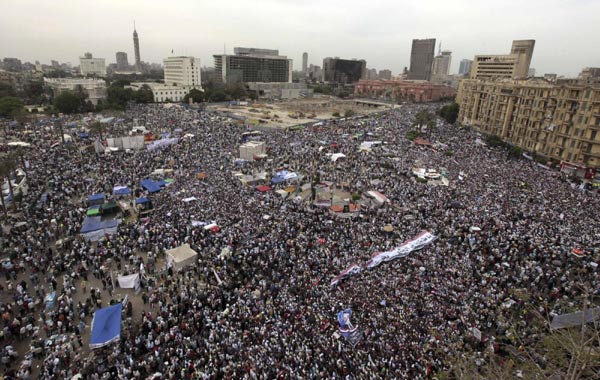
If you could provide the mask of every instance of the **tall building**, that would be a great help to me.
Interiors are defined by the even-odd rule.
[[[525,78],[527,77],[533,54],[535,44],[535,40],[515,40],[512,42],[511,53],[513,55],[517,55],[517,62],[515,70],[515,78]]]
[[[127,70],[129,67],[127,56],[127,53],[123,52],[117,52],[116,55],[116,64],[117,70],[122,71]]]
[[[432,80],[438,81],[442,81],[446,79],[449,74],[449,72],[451,61],[451,51],[441,51],[439,55],[434,58],[432,69]]]
[[[134,22],[134,26],[133,39],[134,45],[135,65],[135,71],[138,72],[142,72],[142,69],[140,55],[139,40],[137,32],[135,27],[135,23]]]
[[[187,88],[201,88],[201,71],[200,60],[199,58],[183,56],[179,56],[175,57],[168,57],[163,60],[164,70],[164,81],[166,85],[170,85],[179,86]]]
[[[53,69],[58,69],[60,67],[59,62],[55,60],[51,60],[51,65]]]
[[[459,70],[458,74],[460,75],[469,76],[470,74],[471,69],[473,61],[468,59],[462,59],[459,66]]]
[[[536,69],[534,68],[529,68],[527,77],[534,77],[536,74]]]
[[[527,150],[549,158],[595,167],[600,167],[600,88],[576,81],[562,84],[551,83],[543,79],[531,78],[526,80],[514,80],[508,79],[487,81],[472,79],[466,79],[461,82],[459,92],[456,99],[460,106],[458,121],[485,133],[499,136],[503,140]]]
[[[102,77],[106,76],[106,66],[104,58],[93,58],[92,53],[85,53],[84,57],[80,57],[80,73],[83,77],[89,75]]]
[[[323,61],[323,78],[324,82],[340,84],[349,84],[358,82],[361,79],[366,79],[367,75],[366,60],[351,60],[327,57]]]
[[[381,80],[391,80],[392,78],[392,74],[391,70],[385,69],[381,70],[380,70],[378,74],[378,79]]]
[[[410,63],[410,68],[408,74],[408,80],[423,80],[427,81],[431,80],[432,68],[434,56],[436,40],[434,39],[413,39],[412,44]]]
[[[305,77],[307,76],[308,72],[307,73],[308,63],[308,53],[306,52],[304,52],[302,56],[302,71]]]
[[[535,40],[516,40],[512,42],[511,54],[505,55],[479,55],[475,57],[470,77],[473,79],[520,79],[527,78],[535,44]]]
[[[22,70],[22,63],[19,59],[15,58],[4,58],[3,61],[3,69],[7,71],[18,72]]]
[[[292,82],[292,68],[293,61],[285,56],[280,56],[278,50],[266,49],[236,47],[234,50],[234,55],[213,55],[216,73],[220,77],[222,82],[227,84],[231,83],[270,82]]]

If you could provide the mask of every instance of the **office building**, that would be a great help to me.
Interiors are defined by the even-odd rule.
[[[308,70],[308,78],[312,81],[322,81],[323,75],[322,69],[320,66],[316,65],[310,64]]]
[[[126,52],[117,52],[116,55],[116,69],[119,71],[123,71],[128,70],[129,66]]]
[[[200,60],[199,58],[183,56],[179,56],[175,57],[168,57],[163,60],[164,72],[164,80],[165,84],[184,87],[189,89],[194,88],[201,89],[201,71]]]
[[[378,74],[378,79],[381,80],[391,80],[392,78],[392,74],[391,70],[385,69],[381,70],[380,70]]]
[[[372,69],[367,69],[366,77],[361,79],[372,80],[377,80],[378,78],[378,73],[376,69],[374,68],[370,68]]]
[[[312,97],[313,93],[313,89],[308,89],[306,83],[271,82],[266,83],[254,82],[250,82],[248,85],[250,91],[255,93],[261,99],[278,100],[283,99],[285,100]]]
[[[511,54],[517,56],[517,61],[515,69],[514,78],[524,78],[528,77],[529,71],[530,66],[533,54],[535,44],[535,40],[514,40],[512,43]]]
[[[366,60],[351,60],[327,57],[323,61],[323,81],[328,83],[337,84],[350,84],[358,82],[361,79],[366,79],[367,75]]]
[[[441,51],[440,54],[435,57],[433,62],[432,69],[432,76],[431,80],[435,82],[442,82],[446,79],[449,74],[449,71],[451,63],[451,51]]]
[[[106,98],[106,86],[105,81],[101,79],[81,78],[44,78],[44,83],[51,91],[53,98],[65,91],[75,91],[79,88],[83,89],[83,90],[86,95],[86,99],[96,106],[100,102]]]
[[[459,66],[459,70],[458,74],[460,75],[469,76],[470,74],[471,69],[473,61],[468,59],[462,59]]]
[[[306,52],[304,52],[302,56],[302,72],[305,77],[308,75],[307,68],[308,70],[308,53]]]
[[[435,49],[436,39],[413,39],[410,60],[410,68],[408,74],[408,80],[423,80],[427,81],[431,80],[432,69]]]
[[[139,73],[143,72],[142,71],[142,68],[140,55],[140,51],[138,34],[135,27],[135,23],[134,22],[134,27],[133,38],[134,46],[135,66],[135,71]]]
[[[471,79],[491,80],[492,79],[523,79],[528,77],[530,63],[532,58],[535,40],[516,40],[512,42],[511,54],[503,55],[476,55],[474,61],[470,76]]]
[[[278,50],[266,49],[236,47],[234,50],[234,55],[214,55],[215,69],[222,82],[226,84],[234,83],[265,82],[292,82],[292,60],[284,56],[280,56]]]
[[[104,58],[93,58],[92,53],[85,53],[84,57],[80,57],[80,74],[83,76],[97,76],[102,77],[106,76],[106,66]]]
[[[468,125],[484,133],[498,136],[505,141],[520,147],[525,150],[549,158],[594,167],[600,166],[600,88],[575,81],[568,81],[564,84],[554,83],[536,77],[525,80],[514,80],[508,79],[488,81],[472,79],[466,79],[461,82],[457,101],[460,105],[458,121],[464,125]]]

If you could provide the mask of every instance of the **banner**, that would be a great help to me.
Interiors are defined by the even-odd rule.
[[[428,231],[422,231],[421,233],[412,239],[408,240],[394,250],[375,253],[365,266],[370,269],[379,265],[380,263],[390,261],[394,259],[408,256],[411,252],[422,249],[427,245],[435,241],[437,237]]]
[[[338,312],[337,316],[340,327],[340,331],[343,337],[348,341],[354,346],[359,342],[362,337],[362,333],[357,326],[354,326],[350,320],[352,313],[352,309],[345,309],[345,310]]]
[[[341,281],[349,277],[360,273],[362,269],[362,267],[356,264],[352,264],[351,266],[342,272],[331,281],[331,287],[333,287],[339,283]]]

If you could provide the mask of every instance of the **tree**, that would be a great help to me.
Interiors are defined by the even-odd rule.
[[[220,89],[217,89],[212,92],[212,93],[209,100],[215,102],[221,102],[229,100],[229,97],[224,90]]]
[[[16,95],[16,93],[14,87],[9,84],[4,83],[0,83],[0,98],[11,96],[11,97]]]
[[[355,115],[355,112],[351,109],[347,109],[344,114],[345,117],[351,117]]]
[[[7,96],[0,99],[0,116],[7,117],[11,117],[16,112],[23,110],[23,101],[15,97]]]
[[[146,84],[145,84],[140,87],[140,89],[135,92],[134,97],[135,101],[138,103],[150,103],[154,101],[153,93],[151,88]]]
[[[67,90],[60,93],[54,100],[54,106],[58,111],[62,113],[69,114],[76,113],[83,109],[84,105],[84,101],[77,94],[72,91]]]
[[[13,157],[9,156],[0,162],[0,174],[3,179],[6,178],[8,183],[9,193],[11,197],[13,204],[13,209],[15,204],[15,197],[13,188],[11,180],[11,176],[16,166],[16,164]],[[4,197],[4,195],[1,196]]]
[[[332,115],[334,117],[340,117],[340,113],[336,111],[337,112],[333,112]]]
[[[31,81],[24,87],[24,95],[26,100],[28,104],[39,104],[43,102],[44,98],[44,85],[42,81]]]
[[[231,98],[237,100],[241,99],[245,99],[247,95],[247,91],[244,85],[240,83],[233,83],[235,84],[228,85],[226,88],[226,93],[228,93]]]
[[[90,125],[90,130],[99,135],[101,141],[102,140],[103,140],[102,134],[106,129],[106,125],[98,121],[95,122]]]
[[[117,85],[111,85],[107,90],[107,95],[106,104],[107,108],[110,108],[120,110],[125,110],[126,106],[128,102],[133,100],[135,95],[132,89],[125,89],[124,87]]]
[[[448,123],[453,124],[455,123],[458,117],[459,111],[459,105],[456,103],[452,103],[452,104],[444,106],[440,111],[440,116],[445,119]]]
[[[204,100],[204,92],[201,91],[197,89],[193,88],[194,89],[191,89],[189,93],[185,95],[184,100],[185,103],[189,103],[189,99],[191,98],[193,103],[200,102]]]

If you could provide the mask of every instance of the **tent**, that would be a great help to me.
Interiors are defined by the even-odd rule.
[[[339,158],[344,158],[347,156],[341,153],[336,153],[331,155],[331,160],[332,162],[336,162]]]
[[[272,187],[270,187],[266,185],[259,185],[261,186],[257,186],[256,189],[257,190],[261,192],[266,192],[272,189],[270,188]]]
[[[197,252],[192,249],[189,244],[184,244],[176,248],[172,249],[166,251],[167,259],[167,263],[175,269],[179,269],[189,265],[194,264],[197,256]]]
[[[98,194],[93,194],[88,197],[88,200],[91,206],[92,205],[102,204],[105,198],[105,197],[104,193],[96,193]]]
[[[105,235],[111,235],[116,233],[118,225],[120,224],[120,219],[110,219],[102,221],[100,216],[86,216],[82,224],[80,232],[86,240],[97,241]]]
[[[95,216],[100,215],[100,205],[94,205],[87,210],[86,215],[89,216]]]
[[[123,305],[119,301],[119,303],[97,310],[94,314],[91,327],[90,346],[91,349],[100,348],[118,340],[120,338],[122,309]]]
[[[217,224],[213,222],[213,223],[208,224],[203,227],[206,230],[211,230],[213,232],[217,232],[221,229],[220,228]]]
[[[572,313],[559,315],[554,316],[550,326],[551,330],[578,326],[582,324],[586,324],[592,322],[596,320],[600,320],[600,307],[596,307],[598,308],[589,309]]]
[[[142,198],[136,198],[136,204],[141,204],[149,202],[148,198],[144,197],[140,197]]]
[[[113,189],[113,194],[116,195],[127,195],[131,194],[131,190],[126,186],[115,186]]]
[[[152,193],[160,191],[162,186],[165,186],[166,182],[161,180],[162,181],[155,181],[150,179],[146,179],[141,181],[141,186],[149,192]]]

